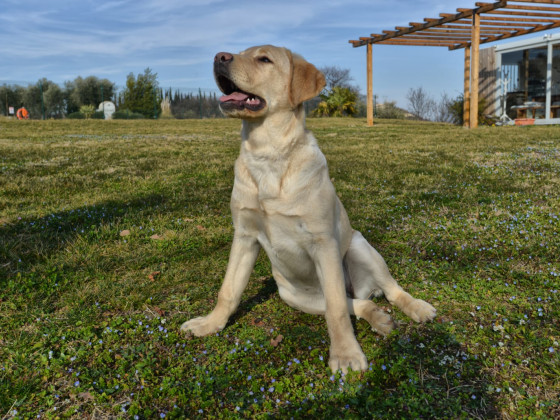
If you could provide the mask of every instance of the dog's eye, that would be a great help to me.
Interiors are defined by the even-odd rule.
[[[272,62],[268,57],[264,56],[263,56],[258,58],[259,61],[265,63],[272,63]]]

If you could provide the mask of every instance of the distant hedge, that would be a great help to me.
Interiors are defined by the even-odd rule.
[[[145,118],[143,114],[127,110],[123,110],[121,111],[117,111],[113,114],[112,118],[115,119],[143,119]]]
[[[86,119],[86,117],[84,113],[80,112],[74,112],[67,115],[66,118],[73,119]],[[101,111],[97,111],[92,114],[90,118],[93,119],[104,119],[105,117],[103,112]]]

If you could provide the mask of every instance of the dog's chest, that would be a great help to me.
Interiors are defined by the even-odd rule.
[[[301,188],[294,188],[298,181],[298,172],[288,174],[288,163],[252,158],[236,172],[236,186],[233,193],[234,199],[243,217],[238,221],[245,227],[252,227],[258,234],[260,243],[269,251],[293,247],[293,243],[287,244],[287,238],[297,237],[306,231],[302,227],[302,218],[307,211],[313,207],[308,202],[309,194],[301,194]]]
[[[282,190],[287,180],[287,168],[288,166],[286,162],[276,161],[269,159],[264,159],[252,158],[250,163],[247,167],[252,179],[256,186],[256,190],[257,198],[261,206],[265,205],[266,201],[280,198],[281,195],[285,195],[287,192]],[[284,197],[288,199],[290,197]]]

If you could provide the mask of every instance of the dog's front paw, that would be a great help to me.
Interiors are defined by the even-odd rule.
[[[331,351],[331,355],[329,361],[329,367],[333,373],[340,369],[344,374],[348,373],[348,368],[350,368],[354,371],[365,371],[367,368],[367,360],[364,354],[358,346],[358,350],[348,351],[343,354],[338,354]]]
[[[210,315],[207,316],[195,318],[185,322],[180,328],[181,331],[186,332],[190,332],[198,337],[209,335],[217,332],[223,329],[225,325],[219,324],[212,320]]]
[[[403,312],[416,322],[426,322],[432,320],[436,315],[436,309],[430,304],[420,299],[415,299],[408,304],[406,308],[403,308]]]

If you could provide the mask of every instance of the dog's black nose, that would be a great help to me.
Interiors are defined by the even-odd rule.
[[[233,59],[233,55],[229,53],[225,52],[219,52],[215,57],[215,63],[227,63],[232,61]]]

